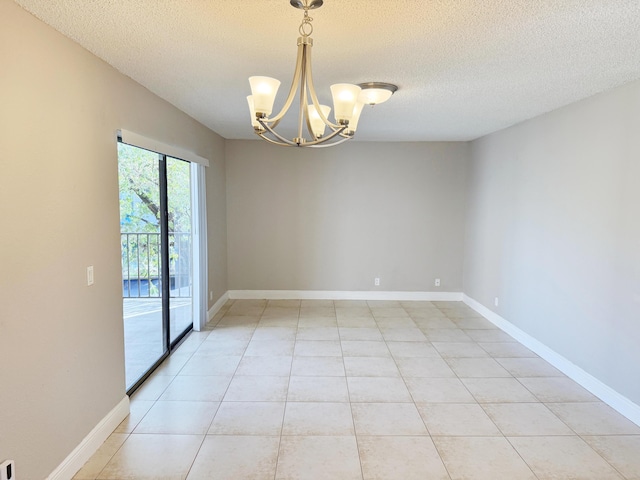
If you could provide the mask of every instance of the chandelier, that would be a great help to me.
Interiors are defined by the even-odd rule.
[[[261,138],[276,145],[306,147],[325,147],[340,144],[354,137],[362,110],[365,104],[374,105],[388,100],[398,87],[389,83],[372,82],[355,85],[343,83],[331,85],[330,89],[333,97],[333,114],[335,123],[328,119],[331,109],[328,105],[320,105],[313,81],[311,66],[311,49],[313,42],[311,35],[313,31],[312,20],[308,11],[323,6],[323,0],[290,0],[291,5],[304,11],[302,23],[299,27],[298,50],[294,77],[287,97],[282,109],[277,115],[270,117],[280,81],[271,77],[255,76],[249,78],[252,94],[247,97],[254,131]],[[291,140],[274,131],[291,106],[299,89],[299,106],[296,137]],[[330,132],[325,135],[328,126]]]

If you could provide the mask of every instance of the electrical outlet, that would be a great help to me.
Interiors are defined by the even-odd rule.
[[[440,287],[441,283],[440,279],[438,278],[436,278],[434,284],[436,287]]]
[[[12,460],[8,460],[0,463],[0,480],[16,480],[15,467],[15,462]]]
[[[212,301],[213,299],[213,291],[210,291],[209,294],[209,300]]]
[[[380,278],[378,277],[377,276],[374,280],[374,285],[376,286],[380,286]]]
[[[496,296],[494,300],[494,304],[497,308],[499,304],[499,298],[497,297]]]
[[[94,268],[92,265],[87,267],[87,286],[90,286],[94,284]]]

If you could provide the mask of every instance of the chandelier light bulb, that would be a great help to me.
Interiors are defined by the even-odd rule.
[[[356,132],[360,117],[365,103],[358,101],[355,106],[353,112],[352,117],[349,123],[348,132],[353,135]]]
[[[358,85],[346,84],[335,84],[330,87],[332,92],[334,107],[334,116],[337,122],[341,124],[347,123],[351,120],[361,89]]]
[[[319,138],[323,137],[326,129],[326,125],[324,121],[318,112],[314,105],[308,105],[308,110],[309,120],[313,134],[315,138]],[[331,107],[324,105],[320,105],[321,110],[325,118],[328,118],[331,110]]]
[[[253,95],[246,96],[249,107],[252,126],[254,127],[254,130],[264,130],[257,120],[255,111]]]
[[[279,80],[270,77],[258,76],[249,77],[249,80],[251,87],[255,111],[257,114],[261,114],[268,117],[272,112],[273,106],[278,89],[281,83]]]

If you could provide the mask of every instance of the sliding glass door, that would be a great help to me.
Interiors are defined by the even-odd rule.
[[[119,169],[123,304],[125,343],[126,384],[128,392],[134,391],[193,326],[192,237],[190,163],[126,144],[118,143]]]

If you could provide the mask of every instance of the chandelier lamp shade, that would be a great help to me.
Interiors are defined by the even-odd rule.
[[[276,95],[281,83],[278,79],[262,76],[250,76],[251,95],[247,97],[254,132],[260,137],[270,143],[283,146],[314,147],[325,147],[340,144],[354,137],[364,105],[375,105],[388,100],[398,87],[389,83],[373,82],[354,84],[342,83],[331,85],[330,89],[333,101],[333,122],[329,120],[332,108],[329,106],[320,104],[314,85],[311,66],[311,53],[313,42],[311,35],[313,31],[309,11],[321,7],[324,0],[290,0],[291,5],[304,11],[303,19],[299,31],[297,58],[293,80],[284,104],[280,112],[272,116]],[[275,130],[294,102],[297,93],[299,100],[297,126],[297,136],[289,140]]]

